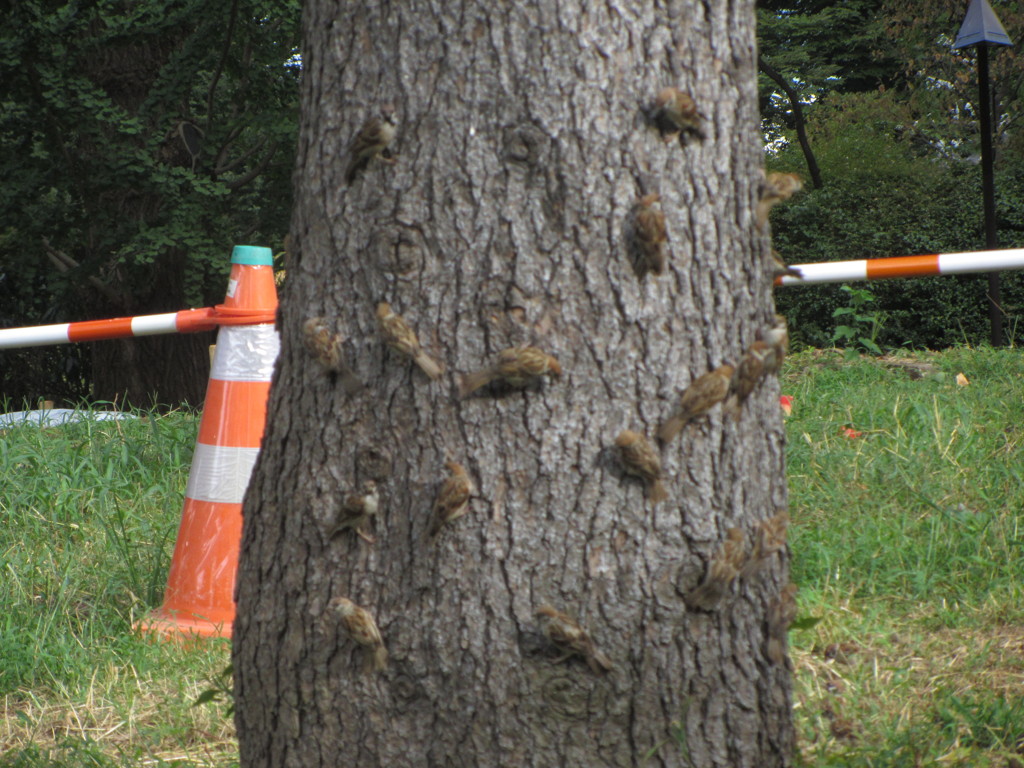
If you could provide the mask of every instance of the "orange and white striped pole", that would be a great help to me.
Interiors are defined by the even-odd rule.
[[[226,302],[214,308],[218,316],[226,320],[219,332],[195,452],[186,489],[184,506],[162,607],[140,623],[141,629],[168,635],[189,635],[230,637],[235,610],[233,597],[241,536],[243,498],[263,435],[271,376],[280,345],[273,323],[277,302],[270,248],[235,246],[233,254]],[[246,318],[264,316],[267,320],[254,325]]]
[[[784,276],[776,279],[776,285],[796,285],[916,277],[938,275],[977,273],[1007,270],[1024,269],[1024,249],[1005,249],[963,253],[927,255],[790,265],[801,273],[802,277]]]
[[[170,333],[185,333],[211,330],[219,325],[213,308],[202,308],[169,313],[47,325],[6,329],[0,329],[0,349],[38,346]]]

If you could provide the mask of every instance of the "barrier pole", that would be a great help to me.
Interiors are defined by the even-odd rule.
[[[1003,249],[964,253],[940,254],[790,265],[801,272],[802,277],[785,276],[775,279],[775,285],[797,285],[916,277],[936,275],[982,273],[1007,270],[1024,269],[1024,249]]]

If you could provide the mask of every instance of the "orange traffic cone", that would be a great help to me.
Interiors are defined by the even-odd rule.
[[[263,435],[271,375],[280,344],[273,324],[277,301],[270,248],[237,245],[233,250],[226,302],[215,307],[220,324],[209,384],[185,496],[183,511],[162,607],[138,624],[142,629],[167,635],[190,634],[208,637],[231,637],[235,609],[233,597],[242,527],[242,501]]]

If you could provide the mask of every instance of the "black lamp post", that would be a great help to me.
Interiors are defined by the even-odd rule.
[[[987,0],[971,0],[965,17],[953,46],[956,49],[977,45],[979,96],[979,113],[981,141],[983,208],[985,229],[986,249],[991,250],[998,248],[995,213],[992,141],[991,110],[989,87],[988,51],[989,45],[1013,45]],[[990,340],[993,346],[1000,346],[1004,343],[1003,335],[999,272],[991,272],[989,276],[989,292]]]

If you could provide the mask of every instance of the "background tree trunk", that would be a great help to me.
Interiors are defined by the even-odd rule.
[[[789,664],[770,661],[766,615],[788,577],[786,557],[775,557],[764,574],[732,584],[716,610],[694,611],[685,604],[732,526],[752,537],[758,523],[785,507],[784,438],[774,379],[756,389],[738,423],[715,410],[662,451],[670,499],[654,507],[613,458],[613,440],[626,427],[654,434],[688,382],[725,361],[735,361],[773,315],[768,240],[754,221],[760,169],[753,3],[554,4],[527,1],[484,9],[473,5],[376,2],[355,11],[319,1],[306,4],[302,120],[291,258],[281,311],[282,352],[271,395],[265,443],[246,500],[235,640],[237,723],[244,766],[570,766],[683,765],[764,768],[791,764]],[[527,391],[458,398],[457,375],[487,366],[505,346],[534,342],[561,360],[564,376]],[[638,196],[658,191],[667,217],[671,256],[665,276],[638,279],[626,254],[630,213]],[[560,663],[539,635],[534,610],[545,602],[579,617],[616,670],[599,677],[577,658]],[[661,87],[675,84],[692,94],[706,120],[706,141],[664,142],[642,115]],[[344,353],[367,388],[350,398],[303,349],[300,326],[312,315],[326,315],[346,339]],[[349,187],[344,180],[349,142],[360,126],[386,102],[396,106],[395,164],[376,161]],[[373,312],[384,299],[414,325],[428,351],[445,362],[446,376],[434,383],[381,343]],[[391,657],[387,672],[363,676],[361,654],[327,604],[342,595],[373,611]],[[478,489],[468,514],[445,528],[434,543],[424,539],[447,455],[466,466]],[[373,546],[353,535],[327,536],[342,499],[372,477],[382,488]]]

